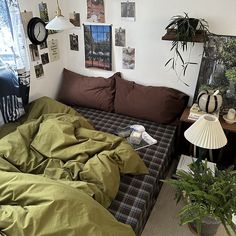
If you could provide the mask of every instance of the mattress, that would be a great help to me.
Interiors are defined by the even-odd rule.
[[[148,133],[157,140],[157,144],[144,148],[138,151],[139,154],[149,169],[149,174],[137,176],[125,175],[121,177],[121,181],[119,191],[116,197],[113,201],[108,210],[113,214],[118,221],[131,225],[136,234],[137,235],[141,235],[146,222],[155,203],[162,184],[159,180],[165,178],[172,156],[174,147],[174,139],[176,130],[176,126],[159,124],[149,121],[134,118],[114,113],[88,108],[76,107],[77,111],[83,115],[91,121],[96,129],[107,132],[112,133],[118,128],[122,128],[130,125],[137,124],[143,125]]]

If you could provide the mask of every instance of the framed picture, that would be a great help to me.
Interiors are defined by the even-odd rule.
[[[85,49],[85,67],[90,68],[90,67],[94,67],[106,70],[112,70],[112,46],[111,41],[112,29],[110,25],[84,25],[84,29]]]
[[[195,93],[194,100],[195,101],[200,91],[205,90],[219,90],[223,98],[223,112],[228,110],[230,108],[236,108],[236,36],[210,35],[209,40],[205,43],[204,48],[204,53],[203,55]]]

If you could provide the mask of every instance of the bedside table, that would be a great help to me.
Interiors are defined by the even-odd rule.
[[[215,154],[212,156],[216,157],[215,162],[217,162],[217,166],[220,163],[221,166],[225,166],[234,165],[236,169],[236,147],[235,143],[236,135],[236,123],[232,124],[230,124],[226,123],[222,117],[221,115],[219,118],[221,125],[224,130],[227,137],[228,141],[227,145],[224,148],[213,150]],[[177,152],[179,155],[183,153],[188,155],[193,153],[192,149],[192,145],[185,140],[183,133],[189,126],[195,122],[194,120],[189,120],[188,118],[190,110],[190,107],[187,107],[183,112],[180,118],[178,128],[176,146],[177,144]],[[227,160],[223,161],[223,157],[227,157]],[[226,165],[222,162],[227,162],[227,164]]]
[[[220,124],[221,122],[222,127],[225,131],[234,132],[236,133],[236,123],[232,124],[230,124],[226,123],[224,119],[223,119],[221,115],[219,118]],[[195,122],[194,120],[189,120],[188,118],[190,110],[190,107],[187,107],[183,112],[180,118],[180,123],[183,122],[189,123],[191,124]]]

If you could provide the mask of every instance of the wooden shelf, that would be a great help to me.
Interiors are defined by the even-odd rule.
[[[162,37],[162,41],[163,40],[175,41],[176,39],[176,30],[174,29],[170,30],[167,30],[167,33]],[[191,42],[195,42],[204,43],[205,39],[205,32],[203,31],[198,30],[196,33],[197,34],[193,37],[193,41],[188,41]]]

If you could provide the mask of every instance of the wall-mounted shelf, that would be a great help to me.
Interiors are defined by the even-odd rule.
[[[196,30],[196,34],[193,38],[193,41],[190,42],[195,42],[204,43],[206,41],[205,38],[206,36],[204,31],[198,30],[197,32]],[[175,41],[176,39],[176,30],[174,29],[170,30],[167,30],[167,32],[162,38],[162,40],[166,40]]]

